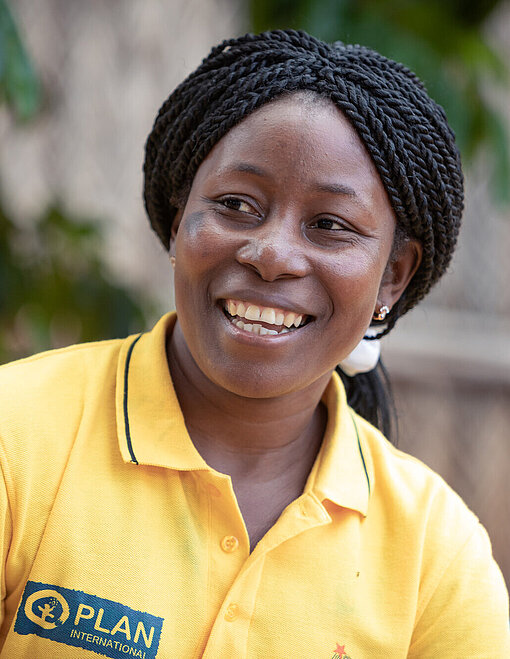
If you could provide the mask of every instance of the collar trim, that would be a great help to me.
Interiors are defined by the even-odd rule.
[[[134,452],[131,437],[128,409],[128,379],[130,363],[133,350],[137,342],[141,338],[142,334],[139,334],[131,344],[127,353],[124,372],[124,384],[123,403],[124,423],[127,446],[131,458],[131,462],[137,465],[139,464]]]
[[[349,409],[355,430],[358,446],[359,451],[366,478],[367,482],[368,492],[369,498],[371,494],[371,488],[370,479],[368,473],[365,459],[361,445],[358,429],[355,418],[351,410]]]

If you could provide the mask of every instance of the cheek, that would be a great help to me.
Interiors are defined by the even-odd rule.
[[[188,281],[196,281],[206,272],[210,273],[214,268],[224,264],[229,252],[229,242],[223,230],[204,212],[189,213],[182,222],[178,230],[175,246],[176,267],[175,272],[176,281],[185,277]]]
[[[369,250],[352,249],[330,262],[327,276],[337,294],[332,296],[341,300],[344,304],[369,300],[376,300],[385,267],[385,261],[378,252]]]
[[[355,250],[348,258],[339,259],[328,271],[327,276],[329,284],[329,295],[332,305],[332,310],[327,327],[331,330],[324,333],[326,352],[329,356],[333,355],[336,363],[347,357],[363,338],[371,322],[376,305],[382,273],[384,269],[381,263],[371,255]]]
[[[184,266],[192,271],[195,270],[205,269],[213,259],[222,243],[218,230],[208,219],[205,212],[198,212],[190,214],[182,221],[177,234],[176,245],[176,259],[178,259],[179,267]]]

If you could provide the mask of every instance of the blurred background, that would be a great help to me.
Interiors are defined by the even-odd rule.
[[[159,106],[174,86],[222,39],[251,30],[284,27],[302,28],[323,39],[362,43],[410,66],[420,75],[432,96],[444,106],[462,151],[466,178],[466,208],[459,246],[450,271],[425,302],[405,317],[383,344],[383,352],[392,377],[400,420],[399,447],[421,458],[443,476],[477,514],[491,535],[495,555],[510,583],[510,285],[510,1],[504,0],[90,0],[0,0],[0,363],[45,349],[76,342],[121,336],[150,327],[157,317],[172,306],[172,282],[167,256],[148,228],[141,199],[143,146]]]

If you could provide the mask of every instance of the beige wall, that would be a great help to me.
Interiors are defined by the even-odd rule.
[[[72,212],[108,221],[106,253],[119,277],[158,297],[163,307],[170,305],[170,282],[166,257],[148,229],[141,197],[143,148],[158,109],[171,90],[193,69],[216,43],[241,32],[244,16],[241,3],[233,0],[39,0],[16,0],[11,4],[46,90],[45,104],[40,117],[28,127],[17,128],[4,110],[0,110],[0,181],[4,199],[20,222],[30,222],[56,194]]]

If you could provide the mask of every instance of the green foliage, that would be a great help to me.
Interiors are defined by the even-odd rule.
[[[55,205],[47,210],[30,229],[21,229],[0,209],[0,356],[0,362],[27,355],[33,352],[76,342],[121,336],[144,327],[144,312],[152,311],[140,305],[129,291],[112,283],[101,255],[102,243],[100,225],[89,220],[70,219]]]
[[[28,120],[34,117],[40,106],[40,85],[28,55],[24,47],[9,8],[5,0],[0,0],[0,100],[6,103],[19,120]]]
[[[490,45],[484,33],[484,25],[488,17],[502,0],[389,0],[250,0],[251,27],[256,31],[279,28],[303,29],[328,42],[339,40],[366,45],[393,59],[404,63],[416,72],[425,83],[430,94],[444,107],[450,122],[456,132],[457,140],[465,161],[469,163],[480,150],[486,150],[490,154],[493,171],[492,181],[495,197],[501,201],[510,202],[510,167],[509,138],[504,117],[492,106],[487,93],[488,85],[499,86],[508,84],[508,66]]]

